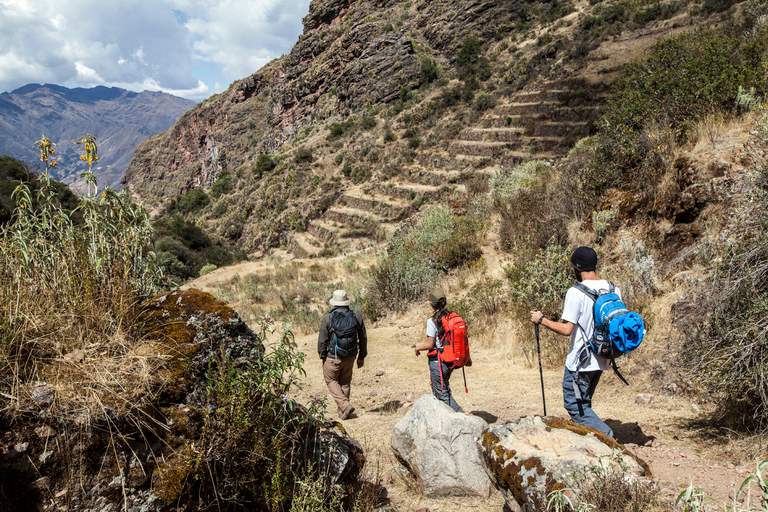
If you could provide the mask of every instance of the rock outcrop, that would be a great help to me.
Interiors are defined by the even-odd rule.
[[[80,405],[74,410],[57,394],[55,386],[42,382],[35,383],[29,392],[29,403],[19,404],[28,412],[16,412],[14,416],[0,415],[0,474],[4,475],[0,489],[0,510],[7,512],[42,510],[47,506],[75,511],[97,511],[158,512],[175,507],[196,458],[204,455],[194,452],[195,443],[201,443],[207,418],[212,412],[210,382],[222,362],[227,360],[242,368],[264,356],[264,347],[259,334],[253,332],[229,305],[198,289],[159,294],[141,305],[143,331],[126,359],[141,359],[143,364],[152,364],[154,369],[143,374],[129,370],[118,379],[125,395],[133,397],[136,404],[119,403],[104,389],[99,399],[91,397],[92,412]],[[295,416],[307,459],[320,469],[326,485],[347,488],[354,483],[365,461],[362,448],[337,425],[322,425],[306,419],[306,409],[294,402],[289,409]],[[83,364],[82,354],[74,354],[62,364]],[[106,385],[93,379],[86,386]]]
[[[419,400],[400,422],[396,424],[392,432],[391,441],[392,449],[399,461],[415,475],[422,493],[428,497],[448,495],[475,495],[485,497],[490,496],[493,488],[490,480],[484,469],[476,447],[477,440],[488,425],[482,418],[455,412],[448,406],[431,395],[425,395]]]
[[[565,479],[574,472],[586,466],[606,465],[621,467],[629,478],[652,477],[649,466],[614,440],[594,429],[577,425],[572,422],[555,417],[523,417],[515,421],[492,426],[483,433],[477,444],[484,464],[495,485],[503,494],[507,503],[512,510],[521,510],[525,512],[542,512],[547,510],[547,499],[551,492],[567,488]]]

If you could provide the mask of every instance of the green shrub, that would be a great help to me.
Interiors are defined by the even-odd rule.
[[[529,188],[536,183],[539,177],[549,172],[551,168],[545,161],[539,160],[529,160],[511,169],[502,168],[502,170],[491,175],[488,184],[491,190],[499,197],[505,199],[509,199],[515,197],[520,190]]]
[[[98,387],[98,399],[126,403],[129,411],[146,404],[145,399],[138,399],[101,372],[105,367],[98,363],[87,366],[99,375],[74,374],[58,366],[62,356],[75,348],[88,347],[99,358],[108,358],[120,352],[122,343],[132,343],[133,330],[136,325],[136,305],[161,288],[163,277],[156,264],[152,243],[152,229],[146,212],[132,201],[128,194],[107,189],[98,192],[97,182],[91,166],[95,159],[98,139],[86,134],[77,143],[83,145],[85,153],[82,157],[89,167],[82,173],[89,192],[77,201],[82,221],[75,223],[60,200],[59,188],[50,178],[50,169],[57,165],[53,157],[53,144],[45,136],[36,142],[46,169],[36,180],[36,200],[32,199],[33,189],[26,181],[20,181],[14,191],[15,207],[9,222],[0,229],[0,283],[0,387],[5,397],[4,407],[9,412],[24,401],[17,396],[25,389],[19,386],[45,375],[55,380],[50,384],[68,394],[66,413],[82,410],[84,403],[95,398],[91,386]],[[65,376],[77,375],[78,389],[72,391],[72,383]],[[58,413],[66,414],[57,404]]]
[[[424,56],[420,58],[422,80],[426,83],[431,83],[435,81],[439,78],[439,70],[433,59],[429,57]]]
[[[230,173],[225,170],[219,171],[219,173],[216,181],[211,185],[210,190],[210,196],[216,199],[220,197],[225,194],[229,193],[233,187],[233,179]]]
[[[369,114],[364,114],[361,121],[361,127],[365,130],[369,130],[375,127],[377,123],[375,117]]]
[[[314,159],[313,153],[311,148],[300,147],[297,151],[294,159],[295,163],[299,164],[304,163],[311,163]]]
[[[671,129],[679,142],[687,140],[698,119],[715,111],[733,108],[740,87],[747,88],[753,87],[758,95],[766,95],[768,86],[763,78],[766,71],[762,58],[766,45],[765,37],[740,39],[739,33],[726,30],[706,28],[659,41],[649,50],[646,62],[636,61],[627,65],[614,86],[614,95],[602,122],[594,162],[584,170],[581,181],[598,192],[621,182],[632,183],[642,186],[655,184],[661,176],[666,165],[665,145],[655,140],[650,128]]]
[[[210,204],[210,199],[203,189],[197,188],[189,191],[177,200],[172,202],[169,208],[170,213],[178,212],[185,216],[196,212]]]
[[[274,170],[277,165],[277,163],[270,155],[262,153],[258,155],[255,166],[253,171],[257,178],[260,178]]]
[[[532,254],[518,253],[517,262],[504,268],[510,285],[513,313],[521,323],[529,323],[530,311],[534,309],[542,311],[546,317],[553,319],[560,318],[565,295],[572,284],[572,268],[570,264],[570,252],[551,238],[549,247],[537,251]],[[542,355],[552,364],[562,364],[568,351],[568,346],[561,338],[547,330],[541,330],[541,345]],[[522,337],[520,346],[530,362],[536,350],[532,337]]]
[[[475,109],[479,111],[484,111],[492,108],[496,106],[496,98],[492,95],[485,92],[480,92],[475,98],[474,105]]]
[[[203,276],[209,273],[218,268],[215,264],[210,263],[206,263],[200,270],[198,275]]]
[[[464,40],[460,49],[455,63],[458,73],[459,79],[465,79],[477,73],[477,60],[482,51],[482,47],[480,41],[474,36],[470,36]]]
[[[189,472],[179,496],[179,505],[225,503],[230,505],[248,503],[248,507],[271,512],[290,510],[294,499],[299,506],[307,498],[297,482],[302,477],[307,480],[323,482],[326,478],[316,469],[322,466],[310,447],[319,441],[313,438],[320,432],[324,413],[321,402],[315,402],[309,410],[287,397],[299,388],[299,379],[303,372],[304,355],[293,347],[293,333],[285,330],[271,349],[234,362],[226,358],[211,362],[206,392],[202,397],[208,403],[201,408],[204,422],[200,437],[195,443],[196,455],[189,463]],[[333,488],[321,486],[317,491],[324,502],[333,500]],[[266,340],[266,333],[274,328],[263,320],[260,340]]]
[[[383,256],[371,270],[372,284],[372,293],[380,303],[393,308],[402,308],[406,302],[418,299],[439,280],[444,272],[479,259],[482,254],[479,245],[484,226],[479,221],[454,215],[449,208],[438,206],[428,208],[407,222],[389,241],[387,254]]]

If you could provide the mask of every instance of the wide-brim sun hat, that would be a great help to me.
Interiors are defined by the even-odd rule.
[[[430,303],[437,303],[442,301],[446,301],[446,295],[443,289],[439,287],[437,287],[430,291],[428,298]]]
[[[334,290],[332,297],[329,301],[330,306],[350,306],[351,301],[347,294],[345,290]]]

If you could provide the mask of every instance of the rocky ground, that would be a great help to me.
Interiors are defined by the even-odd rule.
[[[681,395],[671,395],[650,379],[650,368],[657,367],[668,357],[661,348],[663,335],[656,334],[624,364],[630,387],[625,386],[611,371],[605,373],[595,395],[594,409],[616,432],[618,441],[626,445],[649,464],[664,496],[671,502],[691,483],[704,491],[710,510],[723,510],[734,503],[733,496],[755,466],[736,441],[710,435],[702,426],[707,405]],[[382,483],[392,504],[400,511],[423,509],[448,512],[468,509],[501,510],[504,498],[497,491],[488,499],[466,497],[424,498],[391,453],[390,440],[392,428],[407,412],[411,405],[430,390],[426,357],[414,355],[413,347],[425,337],[425,319],[431,311],[427,303],[415,305],[403,313],[393,313],[368,326],[369,354],[363,368],[355,370],[352,385],[352,400],[356,410],[352,418],[342,422],[345,429],[362,444],[368,457],[368,476]],[[466,370],[467,393],[461,372],[454,373],[451,382],[456,399],[467,413],[482,416],[490,425],[544,412],[538,367],[530,364],[518,351],[512,339],[516,333],[512,322],[502,320],[497,327],[470,340],[474,365]],[[317,399],[331,400],[324,383],[316,346],[316,333],[297,335],[298,348],[306,355],[306,375],[297,398],[304,402]],[[568,418],[562,403],[562,368],[545,366],[543,373],[547,414]],[[265,260],[219,270],[189,285],[216,292],[235,274],[256,272],[270,266]],[[328,417],[337,419],[335,404],[328,403]],[[454,289],[461,284],[453,281],[447,289]],[[747,508],[749,502],[741,501],[737,506]],[[753,505],[757,495],[753,490]]]

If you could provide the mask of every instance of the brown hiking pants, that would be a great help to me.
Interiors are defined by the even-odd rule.
[[[337,404],[339,415],[344,415],[344,413],[349,407],[350,385],[352,378],[354,364],[358,355],[354,355],[344,358],[336,359],[332,356],[328,356],[323,363],[323,376],[330,393]]]

